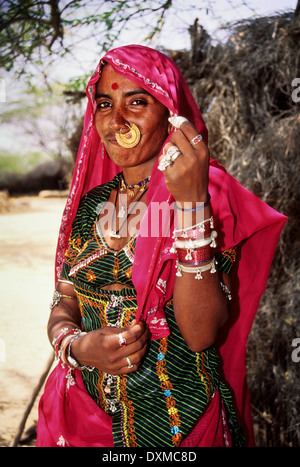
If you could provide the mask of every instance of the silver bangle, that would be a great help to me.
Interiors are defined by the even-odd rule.
[[[81,332],[79,328],[76,328],[70,329],[66,327],[67,328],[62,328],[62,329],[59,335],[58,336],[53,338],[51,344],[55,350],[57,342],[61,339],[62,340],[65,334],[71,332],[76,334]]]
[[[73,337],[70,341],[68,345],[67,354],[67,361],[69,365],[72,368],[74,368],[81,371],[83,370],[87,370],[91,372],[96,368],[94,367],[87,366],[83,365],[80,365],[75,358],[71,356],[71,346],[74,341],[78,338],[88,333],[84,332],[80,332],[80,333],[74,336]]]
[[[71,281],[63,279],[58,279],[58,282],[65,283],[73,286],[73,283]]]
[[[204,238],[195,239],[181,240],[176,239],[171,248],[170,249],[170,253],[173,253],[172,254],[177,252],[176,248],[180,249],[184,249],[194,251],[195,249],[205,247],[209,245],[213,248],[216,248],[217,244],[216,243],[217,232],[216,231],[212,231],[210,237]]]
[[[202,233],[205,231],[205,223],[209,222],[212,229],[214,228],[214,220],[212,216],[210,218],[206,219],[205,219],[197,224],[191,226],[186,228],[178,229],[174,229],[173,238],[174,238],[177,236],[188,237],[188,231],[193,230],[197,230]]]
[[[50,304],[50,310],[51,310],[56,306],[57,306],[62,298],[77,299],[77,297],[67,295],[63,294],[62,295],[59,291],[55,290],[53,294],[52,302]]]
[[[191,273],[195,274],[195,279],[199,280],[203,279],[203,277],[202,273],[210,270],[210,273],[216,273],[215,258],[213,258],[213,260],[209,263],[202,266],[185,266],[180,263],[177,260],[176,265],[177,270],[176,275],[178,277],[182,277],[182,272]]]
[[[175,240],[175,244],[177,248],[184,249],[192,249],[204,247],[210,245],[213,247],[217,247],[216,246],[215,238],[217,237],[217,233],[216,231],[212,231],[210,237],[197,239],[193,240],[192,239],[184,240]]]

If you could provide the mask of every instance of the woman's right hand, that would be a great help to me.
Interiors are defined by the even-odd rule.
[[[137,323],[134,319],[128,327],[118,328],[109,326],[89,332],[74,341],[71,348],[71,354],[80,364],[97,368],[106,373],[113,375],[118,375],[130,373],[137,370],[140,365],[147,350],[148,344],[150,337],[150,332],[145,322],[141,321]],[[122,333],[122,338],[126,339],[126,345],[122,347],[119,341],[119,334]]]

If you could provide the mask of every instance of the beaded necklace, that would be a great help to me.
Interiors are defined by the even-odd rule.
[[[121,173],[121,184],[120,191],[123,191],[128,190],[129,194],[129,196],[133,197],[135,193],[134,192],[135,188],[140,188],[140,192],[144,192],[146,189],[146,184],[150,182],[151,176],[148,177],[142,180],[136,184],[132,185],[130,185],[126,184],[123,173]]]

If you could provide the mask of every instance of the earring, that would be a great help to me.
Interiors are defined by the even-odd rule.
[[[128,124],[125,125],[128,126],[129,130],[128,132],[124,134],[120,133],[115,133],[115,136],[118,143],[121,147],[128,148],[132,148],[136,146],[139,142],[141,137],[141,134],[139,129],[135,124],[131,124],[131,126]]]

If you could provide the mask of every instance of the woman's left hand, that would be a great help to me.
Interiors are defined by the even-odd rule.
[[[166,185],[169,191],[173,196],[177,202],[181,203],[188,202],[206,202],[208,197],[209,165],[209,151],[203,140],[199,141],[195,145],[191,144],[191,140],[199,134],[194,125],[187,121],[184,121],[179,128],[174,131],[171,137],[170,142],[165,145],[164,150],[164,154],[159,158],[159,164],[167,153],[168,148],[175,145],[180,150],[180,154],[176,159],[173,164],[167,166],[163,172],[165,176]]]

